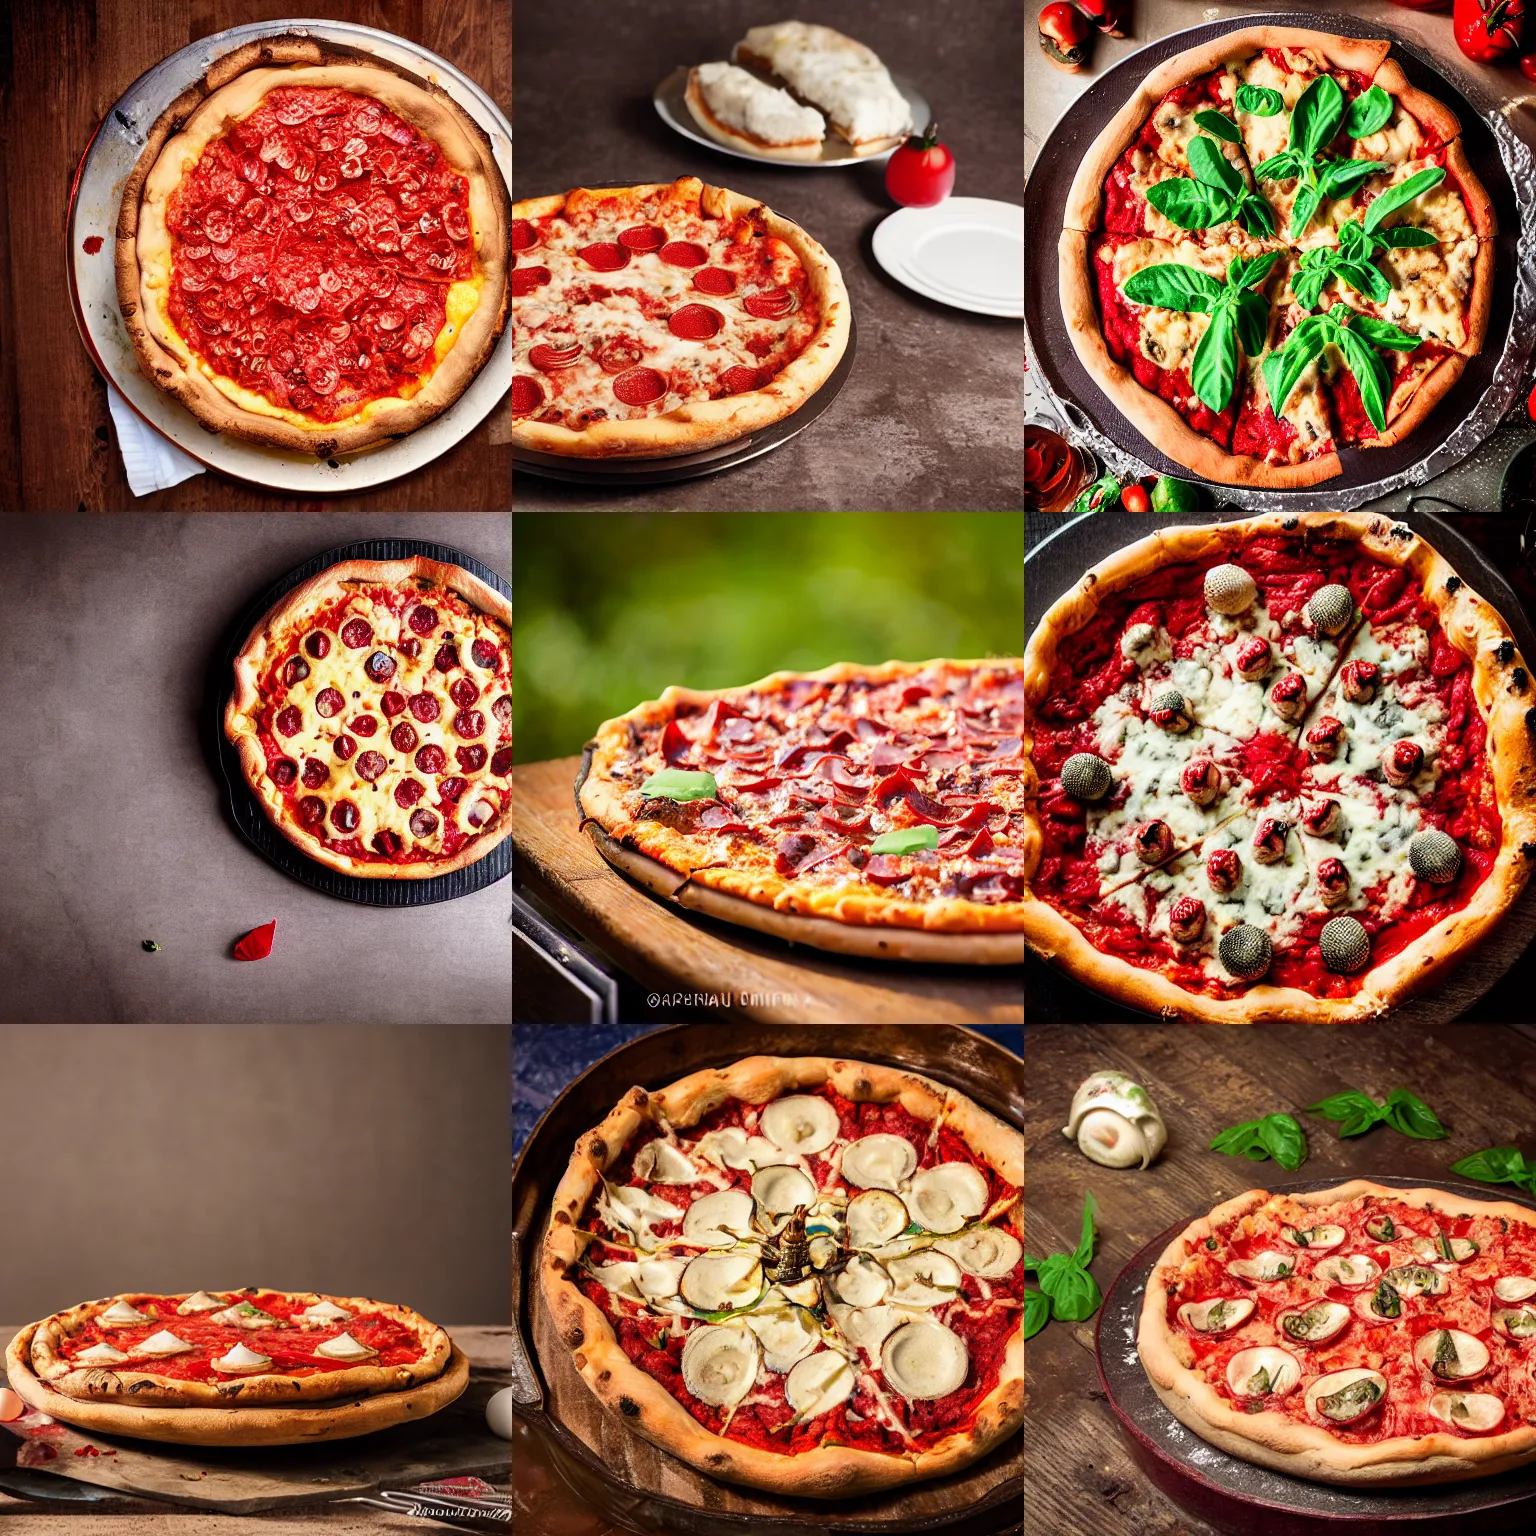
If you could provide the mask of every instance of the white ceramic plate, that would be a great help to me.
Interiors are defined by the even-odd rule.
[[[873,234],[873,254],[883,269],[905,285],[938,302],[977,313],[1010,318],[1023,318],[1024,211],[1023,206],[990,199],[951,197],[931,208],[903,208],[882,221]]]
[[[69,276],[79,329],[94,362],[140,416],[199,462],[239,479],[298,494],[349,494],[414,472],[455,446],[491,412],[510,388],[512,372],[511,325],[477,378],[448,411],[403,439],[334,461],[319,461],[243,443],[208,431],[183,407],[157,389],[140,373],[134,348],[122,324],[115,291],[114,234],[122,185],[139,157],[148,129],[163,110],[202,75],[212,61],[250,40],[285,29],[364,50],[432,81],[454,98],[490,136],[498,167],[511,186],[511,127],[493,100],[478,86],[437,55],[387,32],[343,22],[278,21],[232,27],[181,49],[140,77],[104,117],[77,170],[67,223]]]

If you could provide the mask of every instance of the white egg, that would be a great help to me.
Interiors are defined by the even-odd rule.
[[[512,1424],[513,1412],[512,1389],[508,1387],[499,1390],[488,1400],[486,1407],[486,1421],[491,1431],[500,1438],[510,1441],[512,1437]]]

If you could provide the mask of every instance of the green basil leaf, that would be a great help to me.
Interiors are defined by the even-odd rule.
[[[1390,186],[1370,202],[1364,214],[1364,228],[1367,233],[1373,233],[1387,216],[1432,189],[1445,179],[1446,172],[1443,167],[1433,166],[1419,171],[1404,181]]]
[[[1214,412],[1222,412],[1231,401],[1236,386],[1238,362],[1236,326],[1232,309],[1228,304],[1214,310],[1191,360],[1190,379],[1196,396]]]
[[[936,849],[938,845],[938,830],[930,825],[894,830],[880,835],[868,846],[871,854],[888,854],[897,855],[908,854],[922,850]]]
[[[1283,109],[1284,99],[1279,91],[1265,87],[1244,84],[1239,86],[1235,98],[1237,108],[1254,116],[1267,117],[1275,115]]]
[[[1231,1127],[1219,1133],[1209,1145],[1210,1149],[1226,1155],[1242,1155],[1248,1146],[1252,1144],[1258,1121],[1254,1120]]]
[[[1386,125],[1392,114],[1392,98],[1381,86],[1375,84],[1352,102],[1346,115],[1345,128],[1350,137],[1358,139],[1375,133]]]
[[[1277,417],[1281,415],[1303,373],[1323,353],[1329,331],[1323,316],[1309,316],[1297,325],[1282,348],[1265,359],[1262,370],[1272,409]]]
[[[1362,227],[1358,222],[1351,220],[1340,226],[1337,231],[1340,251],[1348,255],[1357,256],[1365,252],[1371,243],[1371,238],[1366,235]]]
[[[1276,228],[1273,211],[1267,201],[1258,193],[1249,193],[1239,203],[1238,216],[1245,230],[1251,235],[1262,238],[1274,236]]]
[[[1361,1111],[1346,1117],[1340,1126],[1339,1135],[1341,1139],[1363,1134],[1379,1122],[1382,1117],[1379,1111],[1374,1107],[1369,1111]]]
[[[1245,189],[1241,175],[1223,153],[1215,140],[1202,136],[1197,136],[1187,144],[1186,152],[1192,172],[1199,183],[1221,191],[1234,198],[1240,196]]]
[[[1033,1337],[1045,1326],[1050,1314],[1050,1301],[1042,1292],[1026,1289],[1024,1293],[1024,1337],[1028,1339]]]
[[[1254,169],[1255,178],[1262,180],[1287,180],[1298,176],[1303,168],[1301,159],[1294,149],[1287,149],[1260,163]]]
[[[1316,212],[1322,200],[1322,193],[1319,187],[1312,185],[1304,185],[1298,192],[1293,207],[1288,232],[1291,238],[1298,238],[1303,234]]]
[[[1307,1106],[1304,1112],[1327,1120],[1342,1121],[1361,1111],[1375,1112],[1378,1107],[1374,1100],[1358,1090],[1348,1089]]]
[[[1222,294],[1222,286],[1214,278],[1197,269],[1175,263],[1161,263],[1141,269],[1130,276],[1122,286],[1122,293],[1135,303],[1191,313],[1208,313]]]
[[[696,772],[667,767],[648,778],[640,788],[640,794],[654,798],[664,798],[683,802],[718,798],[718,786],[715,778],[710,772]]]
[[[1238,296],[1234,311],[1238,338],[1245,354],[1252,359],[1263,352],[1267,340],[1270,314],[1268,302],[1262,294],[1249,290],[1243,290]]]
[[[1150,185],[1146,194],[1148,202],[1162,215],[1181,228],[1187,230],[1205,229],[1227,221],[1232,215],[1232,201],[1225,194],[1186,178],[1170,178]]]
[[[1315,309],[1320,299],[1323,288],[1332,275],[1331,265],[1321,264],[1300,270],[1292,281],[1292,291],[1298,303],[1305,309]]]
[[[1219,112],[1207,109],[1195,113],[1194,120],[1198,126],[1217,138],[1229,143],[1241,144],[1241,136],[1236,124],[1229,118]]]
[[[1325,74],[1317,77],[1302,93],[1291,112],[1291,142],[1303,156],[1312,159],[1332,140],[1343,120],[1345,108],[1344,93],[1335,79]]]
[[[1073,1256],[1080,1265],[1086,1265],[1091,1261],[1095,1238],[1095,1224],[1094,1219],[1098,1208],[1090,1190],[1086,1191],[1081,1223],[1079,1243]]]
[[[1396,1088],[1389,1093],[1384,1109],[1389,1123],[1402,1134],[1417,1139],[1444,1139],[1447,1133],[1433,1110],[1423,1101],[1406,1089]]]
[[[1427,246],[1439,244],[1437,236],[1430,230],[1409,226],[1396,226],[1375,232],[1375,239],[1383,246],[1389,248],[1402,248]]]
[[[1477,1152],[1450,1165],[1449,1172],[1481,1182],[1521,1184],[1530,1175],[1525,1158],[1515,1147],[1496,1147]]]
[[[1381,163],[1357,159],[1346,159],[1326,162],[1321,170],[1319,181],[1325,196],[1331,198],[1341,196],[1358,186],[1378,170],[1387,168]]]
[[[1249,290],[1256,289],[1270,273],[1279,259],[1280,252],[1271,252],[1245,261],[1241,258],[1234,258],[1228,267],[1227,280],[1228,286]]]
[[[1420,344],[1419,339],[1403,331],[1391,322],[1363,314],[1356,314],[1351,321],[1351,327],[1374,346],[1384,346],[1394,350],[1412,351]]]
[[[1262,1144],[1274,1160],[1289,1171],[1297,1171],[1307,1157],[1307,1146],[1304,1132],[1298,1122],[1289,1115],[1277,1113],[1263,1117],[1258,1124],[1257,1134]]]
[[[1102,1294],[1096,1282],[1070,1255],[1053,1255],[1052,1259],[1061,1259],[1062,1263],[1052,1266],[1052,1260],[1047,1260],[1047,1268],[1039,1274],[1041,1290],[1050,1298],[1052,1317],[1065,1321],[1084,1321],[1096,1312],[1102,1301]]]
[[[1379,433],[1385,429],[1387,400],[1390,387],[1390,378],[1385,367],[1362,334],[1341,326],[1334,336],[1347,366],[1354,377],[1366,414]]]
[[[1358,293],[1377,303],[1383,303],[1390,297],[1391,287],[1384,275],[1370,263],[1358,261],[1340,261],[1335,266],[1334,271]]]

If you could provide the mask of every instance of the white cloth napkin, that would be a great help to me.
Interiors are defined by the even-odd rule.
[[[107,384],[108,401],[130,489],[137,498],[172,487],[195,475],[204,473],[204,466],[146,423],[127,403],[113,385]]]

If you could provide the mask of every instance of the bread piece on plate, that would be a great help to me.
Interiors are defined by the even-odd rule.
[[[751,28],[733,50],[733,60],[782,79],[800,98],[820,109],[857,155],[872,155],[897,146],[913,128],[909,105],[874,51],[826,26],[792,21]]]
[[[815,108],[801,105],[785,90],[769,84],[743,69],[722,61],[698,65],[690,71],[685,98],[692,118],[707,135],[730,148],[780,158],[808,160],[819,159],[827,122]]]

